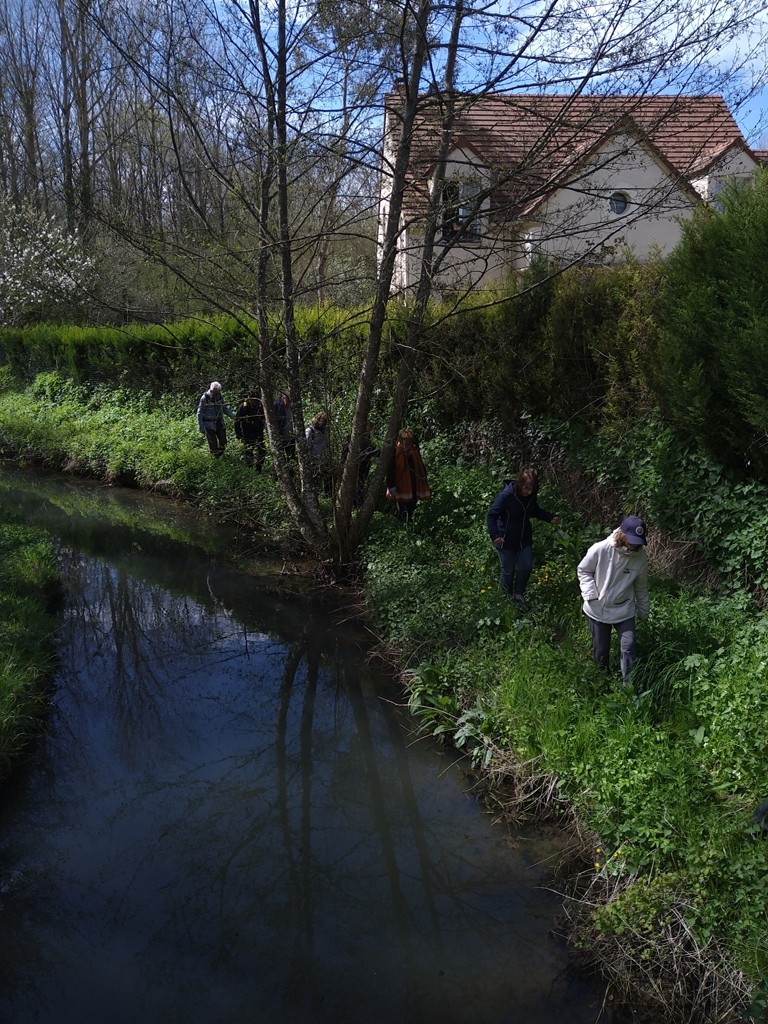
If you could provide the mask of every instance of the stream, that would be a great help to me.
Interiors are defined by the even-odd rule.
[[[225,556],[232,535],[214,536],[197,515],[150,495],[6,466],[0,472],[0,500],[55,536],[64,580],[50,717],[33,753],[3,790],[0,817],[0,1018],[2,1024],[591,1024],[610,1024],[600,987],[572,969],[565,944],[552,933],[561,899],[547,887],[555,851],[550,840],[511,835],[477,804],[455,755],[416,735],[392,680],[366,660],[366,637],[359,623],[342,623],[319,594],[306,595],[268,564],[237,572]]]

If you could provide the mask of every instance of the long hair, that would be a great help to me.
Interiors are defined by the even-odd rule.
[[[531,497],[536,497],[538,490],[538,478],[536,472],[533,468],[523,468],[517,476],[515,483],[518,492],[527,485],[531,488]]]

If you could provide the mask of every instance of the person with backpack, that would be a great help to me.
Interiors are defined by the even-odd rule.
[[[535,470],[525,467],[514,481],[505,480],[503,489],[497,494],[487,514],[486,527],[500,563],[500,589],[513,598],[522,611],[527,609],[524,593],[533,568],[533,548],[532,517],[556,525],[559,520],[557,514],[543,509],[537,502],[538,480]]]
[[[197,421],[200,432],[205,435],[211,454],[215,457],[220,457],[223,453],[227,443],[226,429],[224,423],[224,414],[234,420],[234,415],[224,403],[222,395],[222,386],[220,382],[214,380],[200,398],[197,411]]]
[[[249,466],[254,466],[260,472],[265,460],[265,417],[263,407],[259,395],[256,391],[250,391],[236,411],[234,427],[236,436],[243,445],[244,462]]]

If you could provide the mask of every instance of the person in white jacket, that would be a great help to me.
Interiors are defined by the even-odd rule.
[[[577,571],[583,603],[583,610],[587,618],[592,638],[592,652],[595,663],[608,669],[612,631],[614,627],[619,637],[621,674],[625,683],[636,656],[636,619],[647,619],[649,610],[649,602],[647,576],[646,525],[643,519],[630,515],[605,539],[592,545],[578,566]]]

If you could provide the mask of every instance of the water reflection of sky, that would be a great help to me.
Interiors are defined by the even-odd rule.
[[[173,595],[155,579],[142,554],[143,578],[126,563],[125,531],[118,531],[113,556],[94,558],[63,548],[67,587],[52,719],[37,758],[0,819],[0,871],[4,872],[0,940],[3,962],[0,1021],[50,1024],[182,1021],[186,1024],[344,1022],[593,1022],[599,1014],[593,991],[565,969],[564,950],[549,935],[557,900],[535,886],[541,875],[534,843],[512,852],[506,837],[463,791],[460,772],[406,729],[384,681],[371,674],[355,644],[330,630],[322,616],[264,593],[258,582],[189,552],[156,572],[176,577]]]

